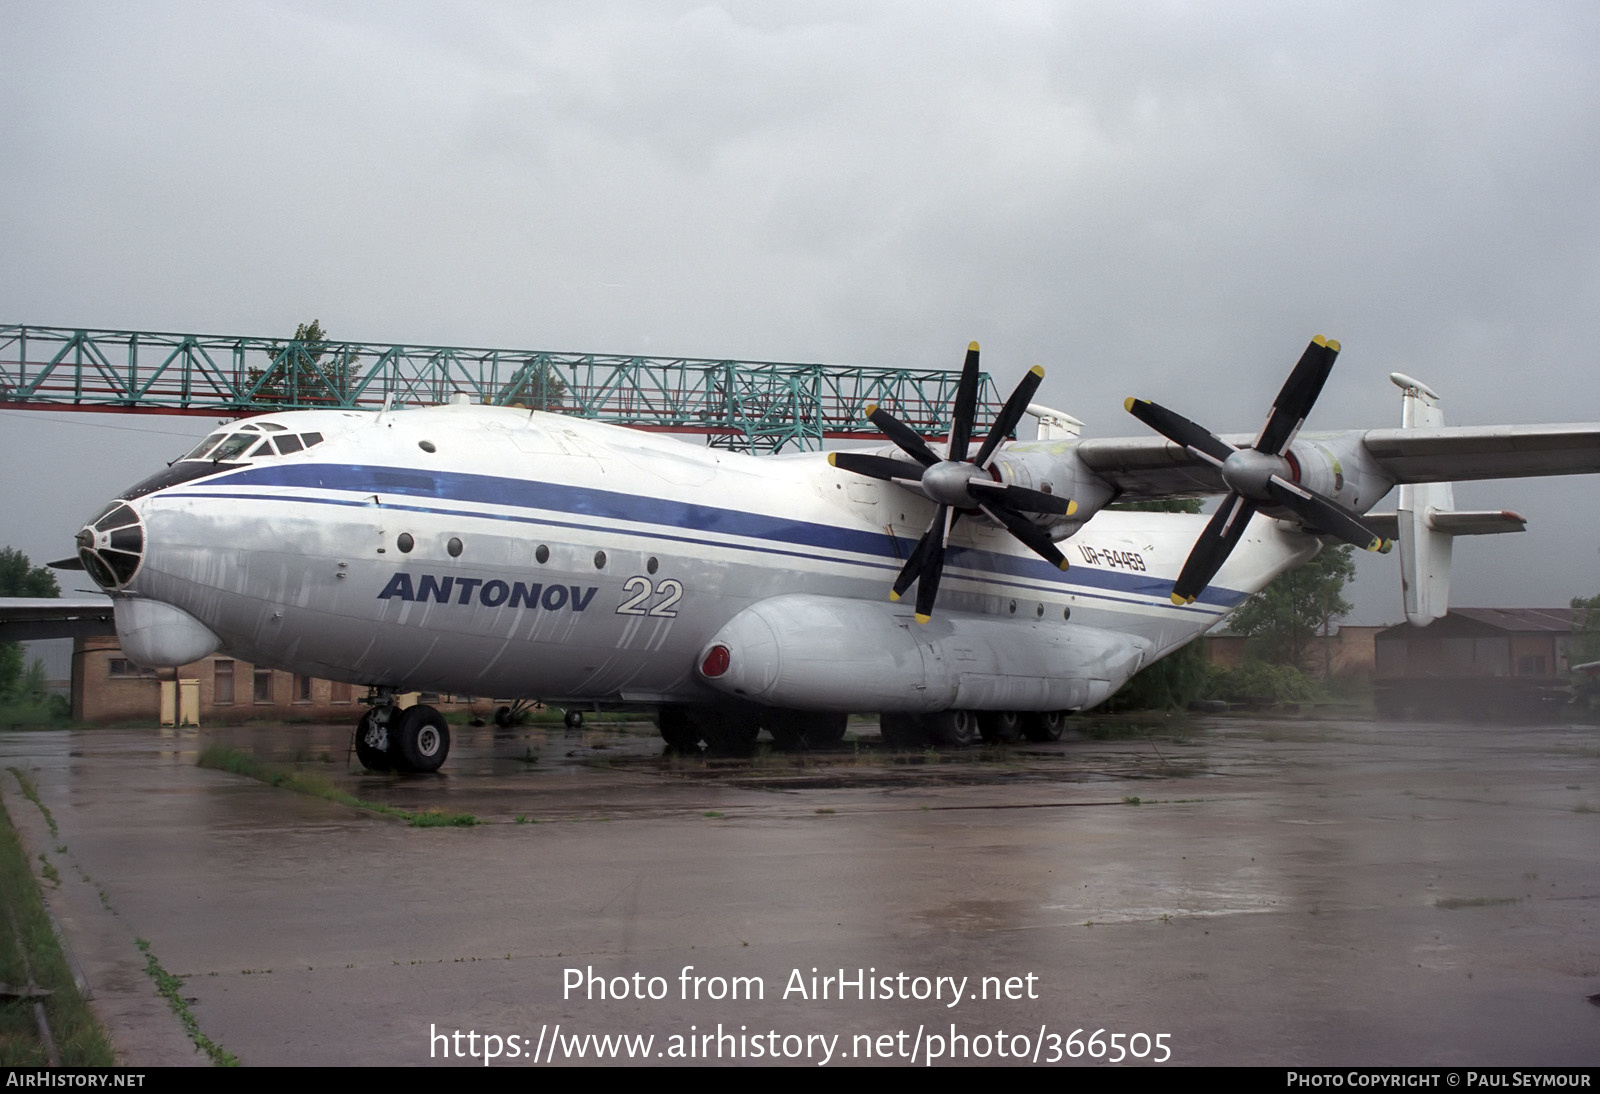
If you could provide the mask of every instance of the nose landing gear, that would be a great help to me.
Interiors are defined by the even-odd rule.
[[[359,762],[369,770],[380,772],[394,771],[405,774],[424,774],[436,772],[447,759],[450,747],[450,733],[443,717],[436,709],[421,704],[402,709],[395,706],[392,692],[381,689],[372,706],[360,720],[355,733],[355,749]]]

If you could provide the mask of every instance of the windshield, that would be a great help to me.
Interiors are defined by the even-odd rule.
[[[195,460],[200,459],[226,435],[222,432],[217,432],[209,435],[205,438],[184,456],[180,458]]]

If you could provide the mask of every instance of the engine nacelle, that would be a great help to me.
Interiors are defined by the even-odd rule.
[[[708,684],[730,695],[767,705],[810,710],[925,713],[949,709],[1038,711],[1083,709],[1104,701],[1140,667],[1149,644],[1135,637],[1076,624],[1006,619],[942,610],[926,624],[917,624],[907,609],[889,604],[805,594],[788,594],[755,603],[730,620],[701,652],[700,675]]]
[[[221,639],[187,612],[159,601],[137,598],[124,598],[115,601],[114,617],[121,650],[137,664],[153,668],[181,666],[197,661],[220,648]]]
[[[1288,456],[1297,483],[1336,501],[1356,513],[1366,512],[1392,489],[1394,481],[1385,475],[1360,442],[1360,434],[1345,433],[1323,437],[1303,434],[1292,443]]]

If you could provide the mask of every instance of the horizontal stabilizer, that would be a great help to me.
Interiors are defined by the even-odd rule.
[[[1510,510],[1482,510],[1478,511],[1432,511],[1426,515],[1427,527],[1431,531],[1450,536],[1499,534],[1526,531],[1526,518]],[[1365,514],[1363,521],[1385,539],[1398,539],[1399,514],[1395,512]]]

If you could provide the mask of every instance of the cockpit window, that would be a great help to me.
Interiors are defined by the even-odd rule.
[[[317,431],[300,434],[300,439],[304,442],[304,446],[308,448],[323,442],[323,435]]]
[[[247,448],[261,440],[258,434],[239,432],[228,436],[224,441],[208,454],[208,458],[214,461],[232,460],[238,458]]]
[[[248,453],[247,458],[272,457],[277,455],[272,446],[272,442],[268,439],[262,439],[258,445]]]
[[[304,446],[298,436],[292,434],[276,437],[274,442],[279,453],[285,455],[301,451]]]
[[[222,431],[209,435],[185,455],[181,459],[196,460],[201,459],[208,451],[222,440],[225,435]]]

